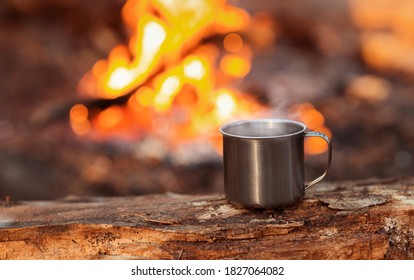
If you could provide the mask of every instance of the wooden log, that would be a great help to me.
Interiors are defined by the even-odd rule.
[[[58,201],[30,202],[13,203],[7,200],[0,207],[0,259],[412,259],[414,255],[414,229],[413,225],[414,207],[414,178],[390,179],[322,184],[309,190],[306,194],[303,201],[292,206],[281,209],[259,211],[240,208],[228,204],[223,194],[193,195],[184,195],[171,193],[138,197],[81,199],[74,197]]]

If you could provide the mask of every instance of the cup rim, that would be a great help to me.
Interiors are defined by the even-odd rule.
[[[219,128],[220,132],[225,136],[227,136],[242,139],[271,139],[289,137],[300,134],[304,133],[307,129],[307,126],[303,123],[297,121],[286,119],[268,118],[265,118],[261,119],[256,119],[240,120],[227,123],[223,125]],[[225,131],[225,129],[235,125],[238,125],[248,123],[260,123],[262,122],[282,123],[291,124],[295,124],[303,128],[293,133],[291,133],[278,135],[266,136],[249,136],[230,133]]]

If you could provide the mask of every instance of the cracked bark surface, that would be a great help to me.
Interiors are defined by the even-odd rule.
[[[414,259],[414,178],[392,178],[322,184],[308,191],[302,202],[282,209],[268,210],[251,210],[235,207],[227,203],[222,194],[192,195],[166,194],[119,198],[85,198],[69,197],[59,201],[25,202],[13,203],[9,201],[0,203],[0,259]]]

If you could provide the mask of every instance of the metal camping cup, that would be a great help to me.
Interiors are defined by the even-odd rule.
[[[289,205],[301,200],[306,189],[321,181],[328,173],[331,161],[331,148],[330,139],[324,134],[320,132],[308,132],[305,125],[296,121],[277,119],[260,119],[254,120],[238,121],[223,125],[220,129],[224,139],[223,149],[225,196],[231,203],[251,208],[274,208]],[[328,143],[328,167],[322,175],[309,183],[305,183],[304,174],[304,137],[320,137]]]

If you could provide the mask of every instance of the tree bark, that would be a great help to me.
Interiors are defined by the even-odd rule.
[[[413,225],[414,207],[414,178],[400,178],[323,184],[309,190],[301,202],[286,208],[271,210],[248,210],[228,204],[223,194],[194,195],[168,194],[134,197],[112,198],[83,198],[69,197],[59,201],[27,202],[14,203],[8,200],[0,203],[0,259],[413,259],[414,229]]]

